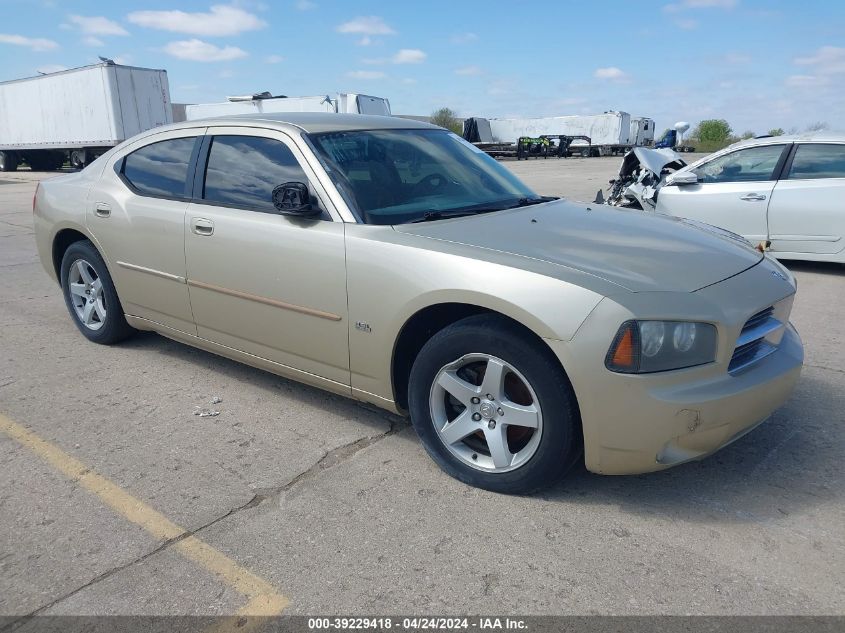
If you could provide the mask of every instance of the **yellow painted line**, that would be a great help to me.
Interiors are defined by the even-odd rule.
[[[279,614],[290,602],[270,584],[173,522],[150,506],[131,495],[119,486],[94,471],[78,460],[19,424],[0,414],[0,430],[33,452],[71,480],[77,482],[96,495],[107,505],[131,522],[141,527],[157,539],[166,540],[180,539],[173,545],[185,557],[212,573],[250,600],[236,613],[240,616],[270,616]]]

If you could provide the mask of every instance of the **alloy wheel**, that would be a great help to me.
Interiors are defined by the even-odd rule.
[[[106,302],[104,294],[102,281],[93,266],[84,259],[78,259],[71,264],[68,273],[68,292],[76,315],[79,320],[86,328],[96,331],[103,327],[107,317]]]
[[[538,449],[542,432],[542,414],[537,396],[527,379],[514,367],[503,360],[488,354],[474,353],[465,355],[440,369],[436,375],[431,388],[429,401],[432,420],[439,438],[450,452],[464,463],[479,470],[496,473],[512,471],[528,462]]]

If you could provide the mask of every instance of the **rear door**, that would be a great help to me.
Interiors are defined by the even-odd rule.
[[[86,220],[107,261],[124,309],[128,313],[189,334],[195,333],[185,276],[184,237],[185,216],[190,200],[190,177],[205,127],[170,131],[141,139],[132,146],[130,152],[111,158],[98,185],[90,191]]]
[[[210,127],[198,163],[193,199],[186,214],[185,253],[191,303],[199,337],[294,369],[298,378],[310,383],[309,374],[349,388],[349,364],[344,224],[330,215],[326,194],[300,150],[282,131],[232,127]],[[323,217],[305,218],[280,215],[273,205],[272,192],[277,185],[293,181],[307,184],[312,195],[312,202],[325,210]]]
[[[657,203],[657,212],[702,221],[742,235],[754,244],[767,239],[767,209],[777,176],[790,145],[781,143],[741,148],[718,156],[702,164],[693,170],[698,176],[698,184],[664,186],[659,193]]]
[[[785,168],[784,175],[775,187],[768,212],[772,254],[784,253],[807,254],[828,254],[845,253],[845,143],[797,143],[795,149]]]

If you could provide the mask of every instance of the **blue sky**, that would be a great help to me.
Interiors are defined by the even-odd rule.
[[[681,119],[692,122],[711,117],[726,118],[738,134],[749,129],[759,134],[773,127],[802,129],[819,120],[839,129],[845,108],[845,3],[837,1],[679,0],[623,2],[429,0],[416,2],[302,0],[221,2],[140,0],[128,2],[0,0],[0,81],[95,62],[99,54],[127,64],[167,69],[173,102],[222,101],[228,95],[263,91],[291,95],[357,92],[389,97],[395,114],[425,114],[447,105],[463,116],[546,116],[622,110],[656,119],[659,130]]]

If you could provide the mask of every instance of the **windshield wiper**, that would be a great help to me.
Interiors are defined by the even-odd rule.
[[[449,218],[461,217],[510,209],[534,205],[559,199],[556,197],[542,196],[544,197],[525,197],[514,200],[507,201],[506,203],[473,205],[457,209],[450,212],[442,212],[438,211],[426,212],[423,216],[410,221],[409,223],[417,223],[437,220]]]
[[[475,215],[476,211],[445,212],[434,211],[432,212],[426,212],[423,216],[410,221],[409,223],[417,223],[437,220],[449,218],[463,217],[473,215]]]
[[[551,201],[558,200],[558,197],[550,196],[541,196],[532,198],[524,197],[517,200],[516,203],[510,206],[506,208],[515,208],[539,204]]]

